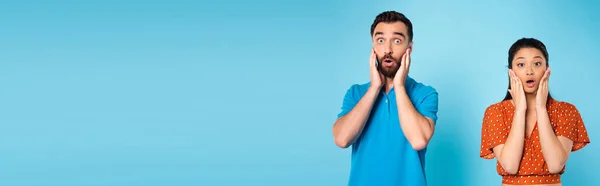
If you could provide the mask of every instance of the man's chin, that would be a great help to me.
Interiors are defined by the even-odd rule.
[[[394,77],[397,71],[384,71],[386,70],[382,71],[382,73],[385,77],[392,78]]]

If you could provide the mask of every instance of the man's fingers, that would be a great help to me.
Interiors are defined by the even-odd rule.
[[[407,57],[406,58],[406,63],[405,61],[406,65],[406,68],[407,70],[410,65],[411,61],[410,52],[410,47],[405,53]]]
[[[401,62],[400,63],[402,68],[404,68],[404,67],[406,64],[406,53],[402,55]]]
[[[372,48],[372,50],[369,61],[371,66],[376,66],[376,54],[374,48]]]

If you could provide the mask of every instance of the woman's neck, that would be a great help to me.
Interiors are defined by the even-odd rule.
[[[526,94],[527,110],[528,111],[535,111],[536,107],[536,94],[534,93],[526,93],[525,96]]]

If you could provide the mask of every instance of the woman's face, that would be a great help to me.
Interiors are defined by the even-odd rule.
[[[531,94],[536,92],[540,83],[540,81],[544,74],[547,68],[547,63],[545,58],[541,51],[535,48],[523,48],[518,50],[514,56],[512,63],[512,69],[516,75],[521,81],[523,85],[524,92]]]

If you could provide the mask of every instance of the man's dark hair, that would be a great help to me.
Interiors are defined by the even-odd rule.
[[[411,41],[413,40],[413,30],[411,21],[403,14],[395,11],[385,11],[376,16],[376,17],[374,21],[371,26],[370,32],[371,36],[373,36],[375,27],[381,22],[386,23],[401,22],[405,24],[407,28],[408,40]]]

